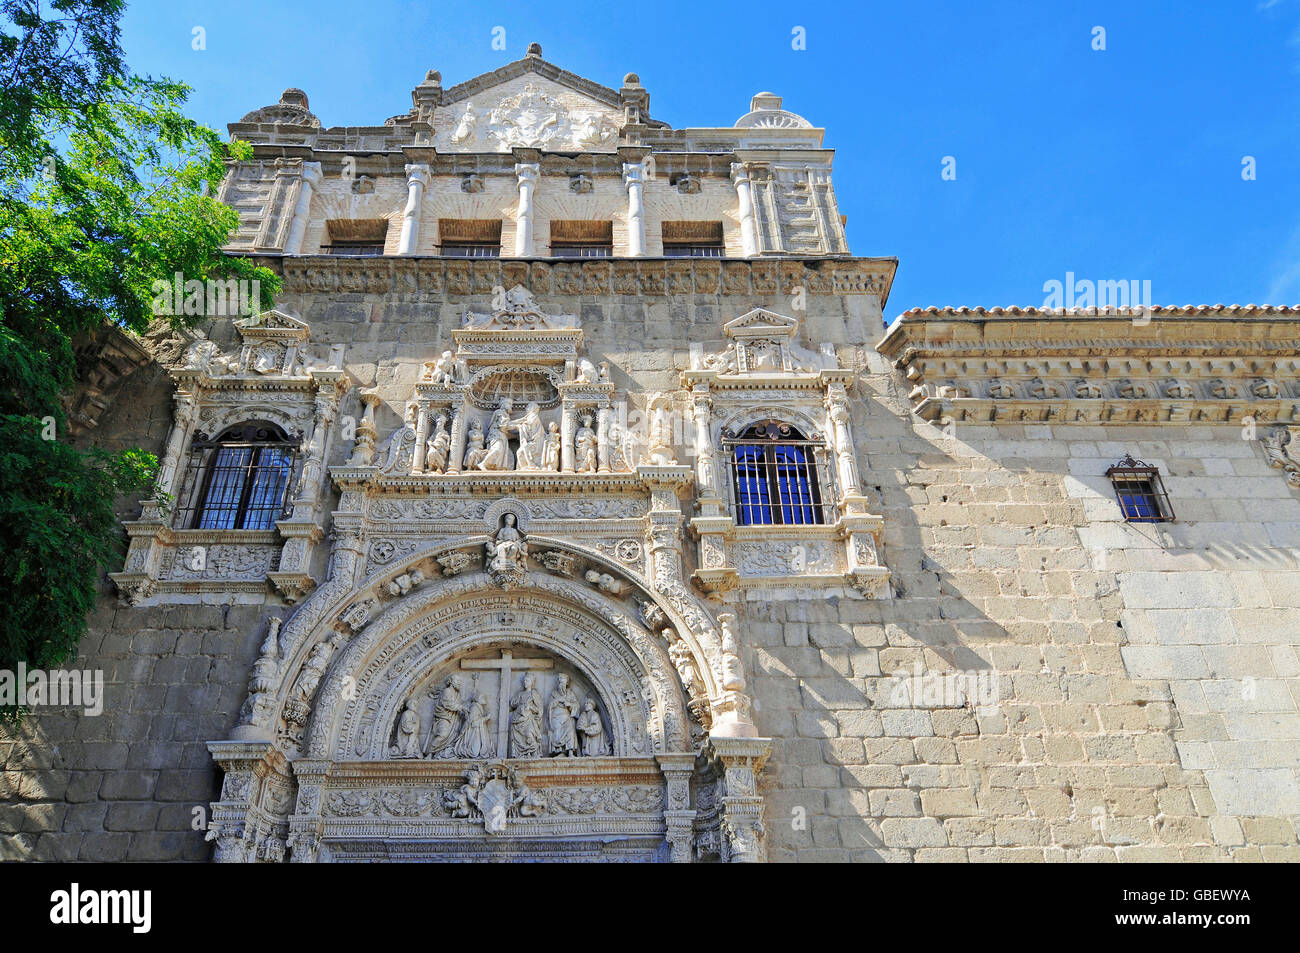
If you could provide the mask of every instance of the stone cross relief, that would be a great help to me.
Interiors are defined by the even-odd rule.
[[[537,685],[538,674],[554,669],[552,659],[516,658],[511,650],[502,650],[498,658],[461,660],[458,671],[447,676],[438,690],[428,693],[435,699],[428,725],[422,723],[418,696],[410,698],[397,718],[395,743],[388,749],[392,758],[468,759],[606,756],[611,750],[603,721],[593,698],[581,698],[567,673],[558,673],[548,696]],[[478,673],[494,672],[500,677],[496,691],[478,685]],[[467,687],[467,675],[473,680]]]

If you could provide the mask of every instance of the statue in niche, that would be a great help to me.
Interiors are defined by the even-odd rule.
[[[486,454],[484,433],[479,422],[475,421],[470,424],[467,436],[467,447],[463,463],[465,470],[478,469]]]
[[[417,758],[421,756],[421,752],[419,739],[421,724],[417,699],[412,697],[407,703],[398,720],[396,744],[390,748],[390,754],[395,757],[402,758]]]
[[[543,709],[541,696],[535,687],[535,675],[526,672],[521,679],[521,689],[511,698],[510,707],[512,712],[509,736],[510,756],[517,758],[534,758],[540,756],[543,743]]]
[[[484,693],[478,691],[470,705],[465,718],[465,727],[454,749],[457,757],[469,759],[493,757],[493,737],[490,728],[492,718],[488,710],[488,701]]]
[[[512,513],[506,513],[494,539],[489,540],[486,545],[488,557],[487,570],[502,587],[518,583],[528,571],[527,562],[528,552],[527,541],[516,525],[516,516]]]
[[[656,466],[668,466],[675,465],[676,461],[672,445],[672,397],[665,393],[656,393],[651,397],[647,407],[650,419],[648,456],[650,464]]]
[[[740,654],[740,645],[735,630],[735,616],[731,613],[721,613],[718,618],[723,632],[721,643],[723,678],[722,686],[724,690],[735,691],[742,691],[747,686]]]
[[[549,425],[543,454],[542,469],[552,472],[558,471],[560,467],[561,453],[561,439],[558,423],[552,421]]]
[[[579,748],[575,725],[575,720],[579,712],[579,703],[576,695],[570,686],[568,676],[560,673],[557,678],[555,687],[551,695],[548,707],[548,720],[550,732],[550,756],[577,756]]]
[[[514,466],[514,455],[509,442],[509,434],[512,424],[510,419],[509,402],[504,400],[494,413],[490,423],[486,439],[486,451],[477,465],[477,469],[483,471],[493,471],[512,470]]]
[[[463,678],[458,674],[451,674],[446,680],[442,689],[438,694],[432,717],[432,727],[428,741],[423,748],[430,757],[438,758],[454,756],[451,748],[460,735],[466,707],[463,696]]]
[[[536,402],[529,402],[523,415],[509,424],[510,428],[518,434],[519,442],[515,469],[522,471],[544,469],[544,459],[547,436],[546,429],[541,419],[539,407]]]
[[[577,731],[581,738],[581,751],[584,756],[595,757],[609,755],[609,747],[605,737],[603,723],[592,699],[588,698],[584,702],[582,711],[578,716],[576,725]]]
[[[447,428],[447,417],[443,414],[438,414],[435,421],[435,429],[426,444],[426,472],[442,473],[446,466],[450,444],[450,435]]]
[[[591,414],[584,414],[581,419],[581,425],[577,432],[575,439],[575,470],[579,473],[593,473],[597,471],[598,457],[598,441],[596,433],[591,427],[592,419]]]

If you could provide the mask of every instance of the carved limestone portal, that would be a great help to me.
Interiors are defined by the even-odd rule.
[[[225,353],[215,342],[199,337],[188,342],[168,371],[176,386],[174,420],[160,463],[157,498],[144,501],[140,519],[126,524],[130,542],[123,572],[110,574],[122,597],[134,605],[165,592],[264,592],[269,581],[290,604],[302,598],[315,584],[308,571],[312,549],[321,537],[320,497],[325,483],[324,465],[340,397],[346,389],[341,345],[323,351],[311,345],[308,325],[286,313],[273,311],[234,322],[242,343],[235,353]],[[245,424],[250,432],[279,431],[286,476],[281,476],[283,504],[254,530],[202,521],[201,506],[213,480],[216,451],[199,452]]]
[[[687,584],[682,551],[683,509],[694,482],[667,420],[675,395],[637,396],[650,418],[644,439],[634,439],[615,412],[610,368],[585,353],[576,317],[551,313],[520,286],[498,295],[490,311],[468,311],[448,351],[428,361],[396,428],[380,438],[374,395],[362,395],[365,409],[345,464],[329,469],[340,499],[333,514],[328,575],[286,620],[271,620],[231,737],[209,745],[227,777],[211,823],[218,859],[238,861],[420,859],[746,860],[761,857],[761,802],[728,795],[753,760],[709,760],[710,746],[735,741],[760,760],[770,743],[754,727],[740,633],[731,614],[713,614]]]
[[[841,367],[831,346],[814,353],[800,345],[798,320],[759,307],[724,324],[725,346],[711,354],[696,346],[681,381],[690,392],[700,513],[689,524],[699,544],[695,583],[715,597],[734,590],[821,586],[847,587],[870,599],[889,596],[889,572],[880,558],[881,517],[869,514],[858,471],[848,399],[853,373]]]

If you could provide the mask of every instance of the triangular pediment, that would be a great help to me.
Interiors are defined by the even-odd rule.
[[[761,308],[756,308],[724,324],[723,330],[728,338],[763,336],[793,338],[797,335],[799,321],[795,318],[786,316]]]
[[[303,343],[310,338],[310,329],[306,322],[278,309],[274,309],[234,322],[243,340],[275,339]]]
[[[536,56],[531,55],[444,91],[433,117],[434,145],[441,152],[507,152],[515,148],[532,148],[554,152],[615,152],[626,117],[619,92],[560,68]],[[643,119],[653,126],[663,124]]]

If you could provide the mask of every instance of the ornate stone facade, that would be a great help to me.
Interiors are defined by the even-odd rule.
[[[880,337],[896,261],[849,257],[820,130],[764,92],[732,126],[673,129],[649,116],[649,95],[633,73],[615,90],[564,72],[532,49],[524,59],[448,89],[433,71],[412,92],[412,110],[375,126],[325,128],[298,89],[230,126],[255,155],[231,166],[221,196],[245,212],[229,247],[280,272],[285,287],[274,312],[107,349],[147,368],[89,398],[96,436],[159,453],[161,493],[124,515],[130,548],[92,618],[85,664],[113,670],[102,721],[36,712],[2,757],[18,823],[0,856],[242,862],[545,860],[632,861],[1297,860],[1296,655],[1300,350],[1291,308],[1157,309],[1141,313],[909,310]],[[1177,520],[1126,523],[1106,469],[1131,455],[1155,465]],[[565,235],[602,241],[597,257],[567,257]],[[236,526],[263,496],[271,518]],[[206,527],[200,514],[212,506],[233,517]]]

